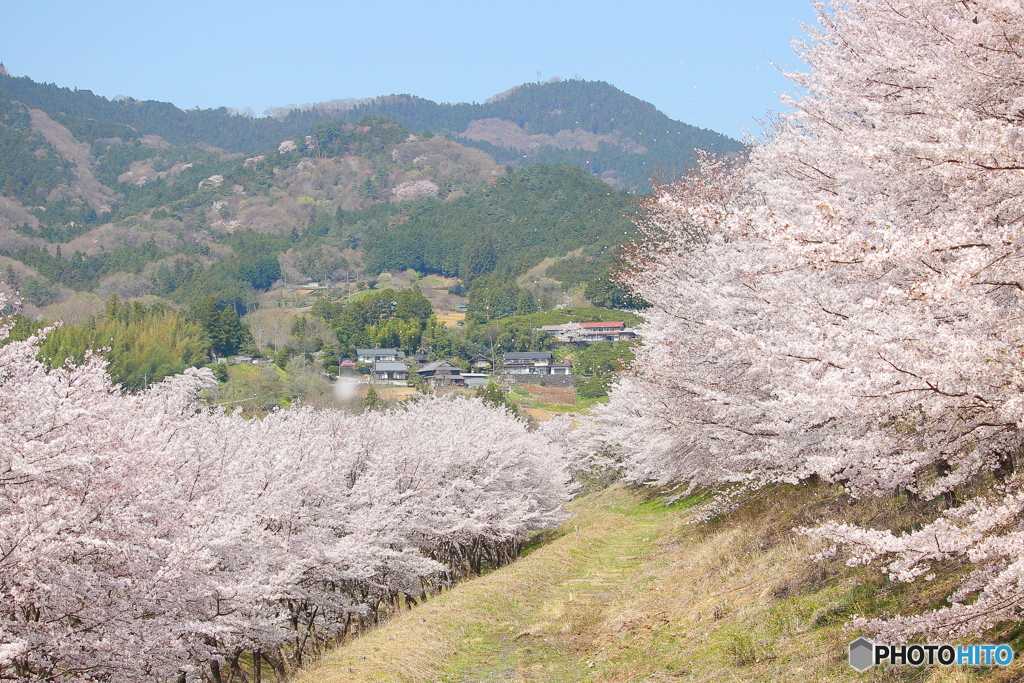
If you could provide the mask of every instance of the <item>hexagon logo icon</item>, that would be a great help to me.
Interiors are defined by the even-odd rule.
[[[854,641],[849,646],[849,665],[862,673],[873,665],[874,646],[872,641],[862,637]]]

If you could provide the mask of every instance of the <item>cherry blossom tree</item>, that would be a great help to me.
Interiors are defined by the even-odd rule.
[[[38,337],[0,347],[0,581],[5,598],[0,609],[0,642],[5,652],[0,670],[11,669],[18,678],[92,677],[114,672],[125,677],[138,666],[126,653],[141,657],[155,667],[182,654],[176,643],[168,642],[159,602],[168,584],[161,578],[167,547],[157,532],[163,522],[140,497],[149,475],[146,461],[127,458],[124,434],[116,427],[141,416],[112,391],[100,356],[90,356],[82,366],[67,365],[49,372],[36,358]],[[6,337],[9,327],[2,326],[0,337]]]
[[[1021,293],[1021,127],[1024,122],[1024,74],[1021,58],[1024,12],[1018,3],[995,0],[855,0],[818,5],[820,25],[799,48],[809,71],[790,75],[803,94],[789,101],[794,111],[778,118],[768,138],[741,161],[704,159],[699,172],[679,183],[664,185],[642,207],[640,225],[644,238],[628,257],[632,270],[625,280],[635,293],[652,303],[631,374],[620,382],[602,416],[604,448],[622,455],[628,475],[638,481],[696,486],[735,484],[706,514],[726,509],[749,490],[774,481],[794,482],[814,477],[843,484],[854,497],[905,490],[910,496],[943,497],[951,508],[959,503],[957,491],[995,481],[992,493],[955,509],[919,533],[902,536],[833,525],[814,533],[850,545],[856,562],[888,556],[893,577],[905,580],[928,574],[939,561],[964,556],[982,565],[948,610],[871,625],[890,634],[975,632],[1024,607],[1014,526],[1019,519],[1020,476],[1014,472],[1021,443]]]
[[[561,330],[558,335],[563,340],[572,343],[579,343],[585,339],[585,329],[581,323],[571,321],[561,326]]]
[[[280,679],[324,648],[408,602],[418,601],[464,576],[511,561],[528,534],[560,523],[571,488],[565,452],[549,435],[480,400],[428,398],[400,409],[361,415],[299,407],[250,420],[202,405],[196,398],[214,382],[209,371],[192,369],[132,395],[111,384],[99,355],[49,371],[37,358],[40,337],[0,346],[0,591],[0,677],[28,680],[221,680],[240,671],[242,659]],[[7,338],[10,322],[0,321],[0,340]]]

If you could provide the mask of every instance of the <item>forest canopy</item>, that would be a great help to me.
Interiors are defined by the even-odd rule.
[[[466,281],[492,273],[505,277],[517,276],[549,256],[557,256],[580,247],[590,256],[607,259],[616,245],[630,238],[636,230],[626,216],[631,206],[628,198],[578,168],[565,164],[529,167],[449,202],[424,204],[404,212],[401,221],[373,225],[366,234],[367,269],[376,272],[392,269],[412,269],[459,277]]]

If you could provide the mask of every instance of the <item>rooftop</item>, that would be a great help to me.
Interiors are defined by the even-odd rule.
[[[551,352],[511,352],[503,354],[503,360],[519,360],[542,359],[551,359],[552,355]]]

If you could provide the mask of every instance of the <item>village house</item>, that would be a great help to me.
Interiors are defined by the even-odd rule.
[[[472,368],[479,369],[488,369],[493,365],[492,360],[482,355],[476,355],[469,360],[469,363]]]
[[[604,341],[616,341],[636,338],[635,331],[627,328],[624,322],[618,321],[596,322],[572,323],[560,325],[543,325],[539,330],[551,334],[558,342],[577,342],[588,343]],[[573,325],[579,325],[574,331]]]
[[[464,385],[469,388],[473,388],[486,387],[491,380],[493,379],[491,375],[482,373],[462,373],[461,376],[464,381]]]
[[[464,380],[461,374],[461,369],[445,361],[434,361],[423,366],[415,372],[429,382],[437,384],[441,384],[464,385]]]
[[[502,373],[516,375],[571,375],[571,364],[567,361],[560,363],[554,362],[551,352],[511,352],[503,354],[502,363]]]
[[[395,348],[378,348],[374,349],[356,349],[358,363],[374,363],[378,361],[387,361],[391,362],[398,361],[402,361],[405,357],[405,353]]]
[[[373,372],[373,378],[380,381],[399,381],[404,382],[408,376],[408,368],[404,362],[398,361],[378,361],[374,363]]]

